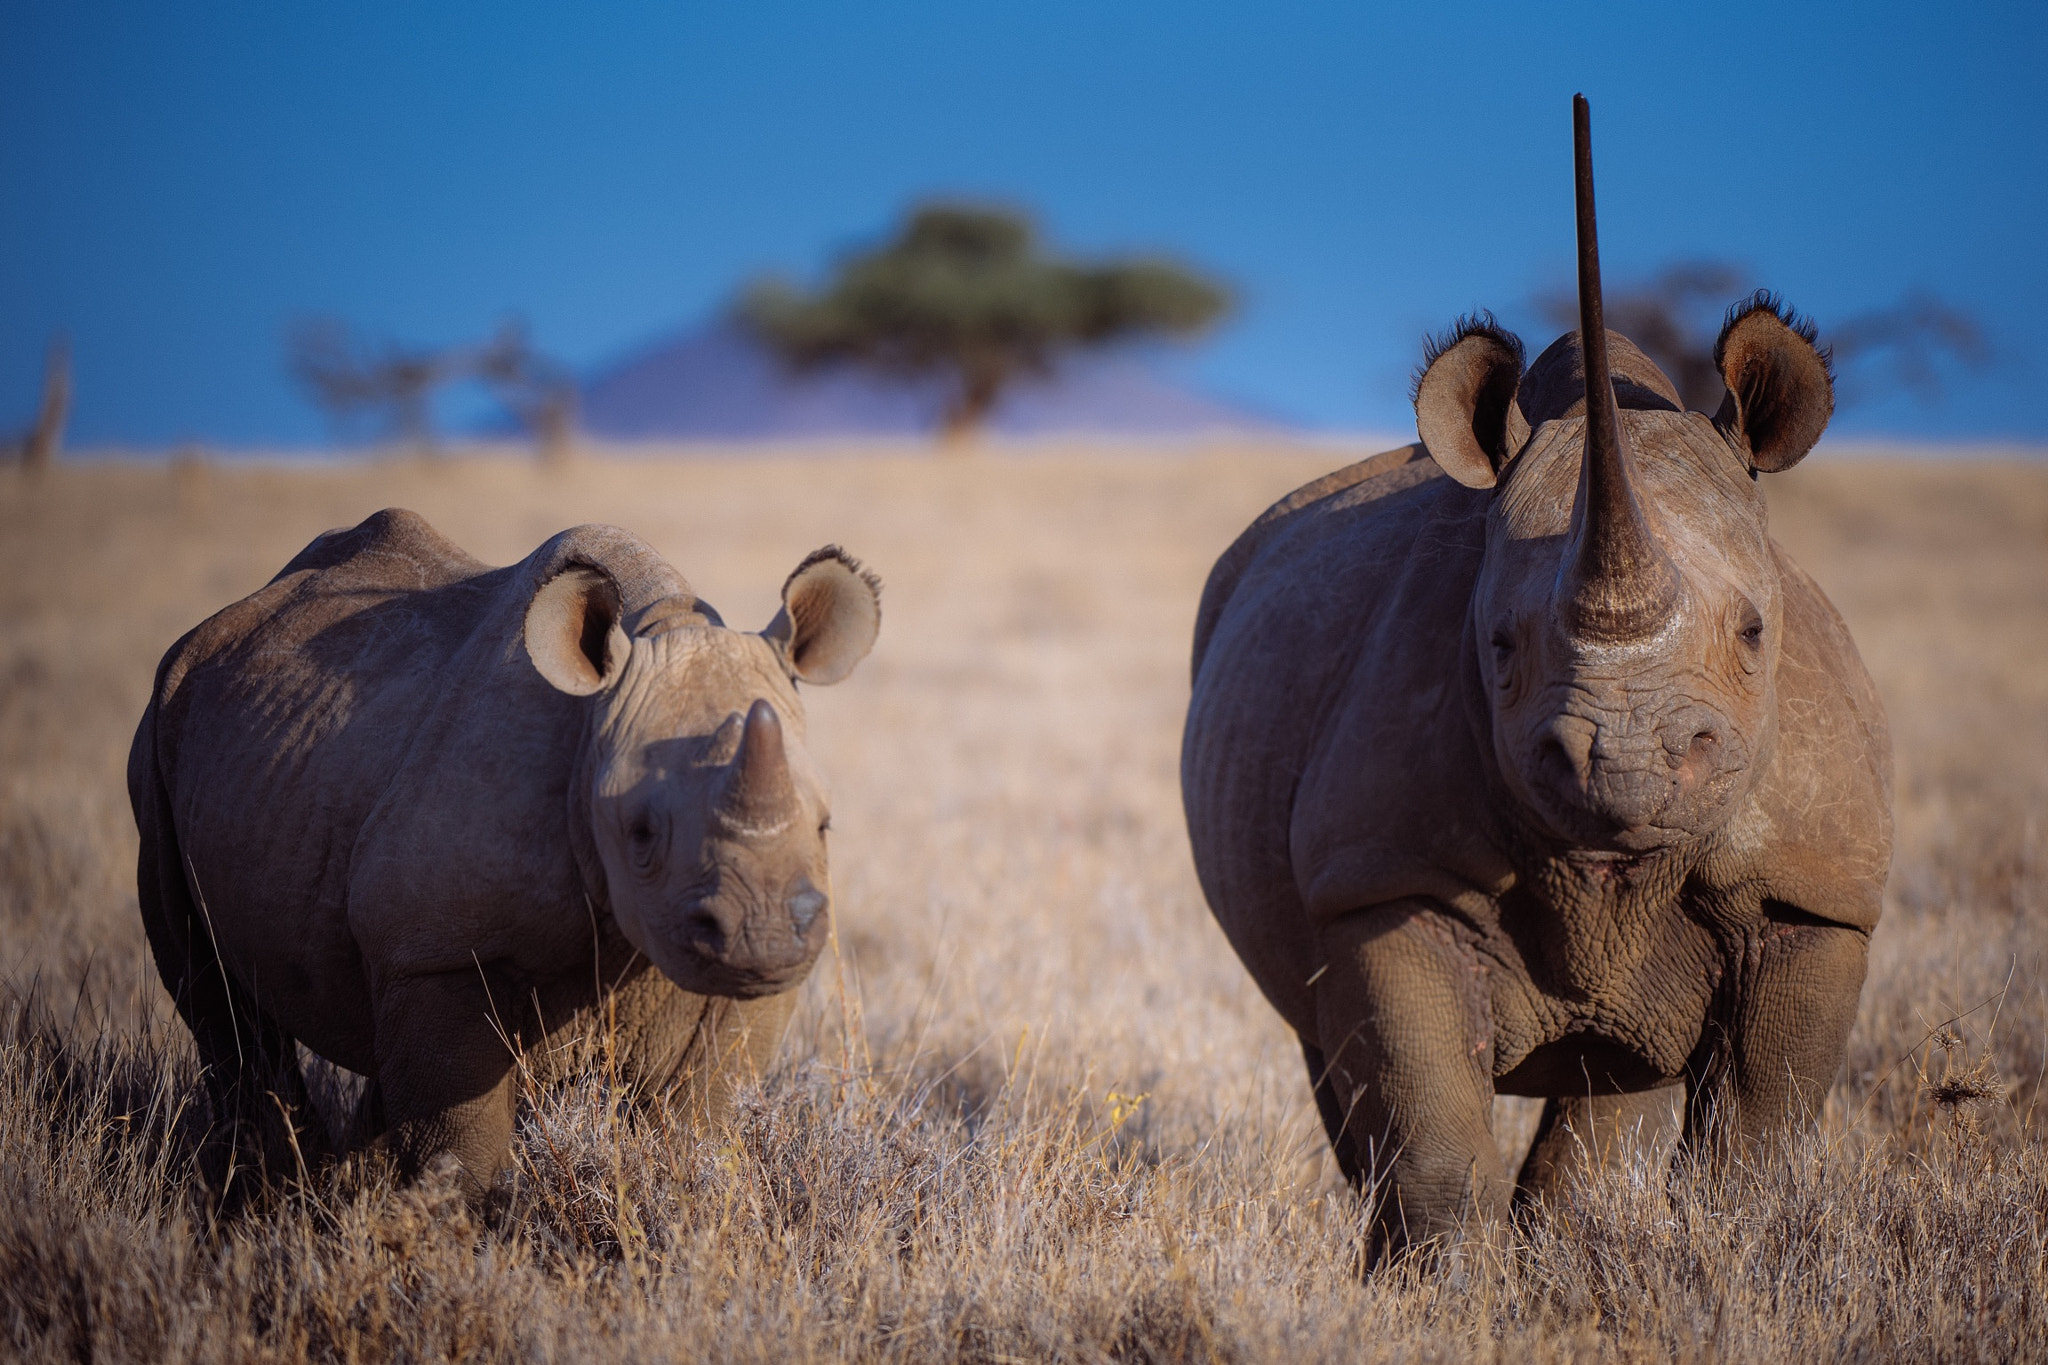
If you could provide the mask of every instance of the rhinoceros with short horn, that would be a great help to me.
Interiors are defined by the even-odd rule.
[[[1840,1064],[1890,859],[1890,753],[1883,709],[1839,615],[1770,535],[1755,475],[1792,466],[1817,440],[1833,408],[1829,370],[1810,329],[1762,294],[1732,311],[1716,350],[1729,395],[1715,416],[1683,411],[1672,383],[1634,345],[1603,328],[1586,107],[1575,102],[1581,323],[1523,371],[1520,342],[1481,317],[1432,348],[1415,396],[1420,441],[1308,484],[1266,512],[1218,561],[1200,604],[1182,770],[1186,814],[1200,879],[1215,916],[1270,1002],[1299,1036],[1322,1118],[1343,1171],[1378,1192],[1382,1249],[1447,1232],[1472,1210],[1498,1214],[1513,1195],[1490,1128],[1495,1094],[1549,1097],[1522,1189],[1538,1192],[1683,1082],[1686,1145],[1716,1160],[1814,1111]]]
[[[615,527],[583,526],[558,534],[517,565],[491,570],[408,511],[388,510],[315,540],[265,587],[198,626],[165,655],[130,755],[129,791],[141,835],[138,899],[157,965],[198,1045],[218,1123],[203,1156],[214,1180],[302,1159],[321,1145],[294,1043],[370,1080],[356,1119],[359,1139],[387,1131],[403,1172],[452,1153],[472,1198],[487,1190],[506,1157],[514,1115],[516,1050],[541,1063],[598,1020],[622,1074],[644,1086],[676,1084],[714,1108],[739,1068],[767,1061],[829,928],[825,791],[805,752],[797,683],[836,683],[869,651],[879,626],[879,583],[834,546],[807,557],[784,584],[782,610],[761,634],[732,630],[647,543]]]

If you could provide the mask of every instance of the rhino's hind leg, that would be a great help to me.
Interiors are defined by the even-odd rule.
[[[329,1156],[324,1125],[311,1098],[298,1062],[295,1039],[261,1011],[259,1001],[228,973],[218,954],[203,911],[187,883],[167,807],[152,781],[144,796],[155,809],[137,812],[141,836],[137,901],[160,976],[197,1045],[208,1104],[208,1126],[197,1155],[201,1176],[229,1211],[241,1206],[267,1179],[296,1176]]]
[[[1583,1172],[1614,1167],[1636,1151],[1668,1153],[1678,1134],[1681,1121],[1681,1097],[1676,1086],[1631,1094],[1553,1097],[1546,1102],[1533,1142],[1520,1168],[1515,1199],[1519,1206],[1546,1199],[1554,1203]]]
[[[220,1195],[224,1209],[238,1209],[264,1183],[301,1178],[331,1156],[323,1121],[313,1103],[299,1065],[295,1039],[261,1012],[256,1000],[212,964],[197,968],[188,981],[179,1007],[198,1045],[209,1105],[209,1129],[199,1151],[201,1175]]]

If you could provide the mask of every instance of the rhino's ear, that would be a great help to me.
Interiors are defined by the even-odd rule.
[[[571,695],[591,695],[614,681],[626,665],[631,645],[621,625],[622,607],[620,592],[611,576],[592,565],[577,563],[566,566],[537,589],[524,620],[524,643],[536,668],[551,685]]]
[[[848,675],[873,646],[880,625],[880,580],[837,546],[829,546],[809,554],[786,581],[782,593],[783,606],[763,634],[779,651],[794,679],[815,685],[833,684]]]
[[[1816,329],[1767,291],[1760,291],[1731,310],[1714,348],[1714,360],[1729,391],[1713,421],[1735,448],[1746,452],[1753,469],[1770,473],[1787,469],[1803,458],[1817,441],[1831,418],[1834,399],[1828,352],[1816,344]]]
[[[1418,433],[1428,453],[1451,478],[1470,488],[1494,487],[1501,469],[1527,439],[1528,427],[1515,402],[1523,367],[1524,350],[1520,339],[1498,326],[1490,313],[1461,318],[1448,335],[1431,340],[1425,350],[1425,367],[1417,380],[1413,394]]]

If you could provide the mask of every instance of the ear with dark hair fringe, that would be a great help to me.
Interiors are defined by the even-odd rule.
[[[1526,364],[1524,344],[1518,336],[1501,326],[1490,310],[1481,309],[1457,318],[1448,330],[1424,336],[1423,360],[1412,373],[1409,396],[1411,404],[1419,398],[1422,382],[1429,368],[1443,355],[1468,338],[1476,336],[1488,338],[1502,346],[1513,358],[1519,372]]]
[[[881,579],[837,545],[829,545],[807,555],[786,581],[782,591],[783,606],[763,634],[780,652],[794,679],[819,686],[843,679],[870,650],[880,627]]]
[[[1471,488],[1491,488],[1529,433],[1515,402],[1526,354],[1519,338],[1500,326],[1489,311],[1462,316],[1447,333],[1428,339],[1412,392],[1419,436],[1428,453],[1451,478]]]
[[[1829,349],[1818,344],[1817,328],[1773,293],[1761,289],[1730,309],[1712,354],[1729,392],[1713,421],[1726,440],[1747,456],[1754,471],[1774,472],[1789,468],[1806,455],[1824,431],[1833,409],[1833,376]]]
[[[1830,381],[1834,379],[1831,347],[1819,344],[1817,326],[1812,319],[1801,314],[1774,291],[1760,288],[1751,295],[1729,307],[1725,315],[1723,326],[1714,346],[1713,359],[1717,369],[1723,367],[1725,350],[1729,336],[1739,323],[1756,313],[1768,313],[1795,335],[1813,347]]]
[[[793,584],[809,570],[823,561],[834,560],[860,578],[875,597],[877,621],[880,613],[879,603],[883,587],[881,578],[854,556],[836,544],[831,544],[809,553],[785,581],[783,591],[786,595]]]

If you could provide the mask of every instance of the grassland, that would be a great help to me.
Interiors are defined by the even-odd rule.
[[[1216,449],[1186,455],[1068,450],[584,460],[558,470],[487,457],[301,468],[110,464],[0,480],[0,980],[0,1355],[119,1360],[455,1358],[801,1360],[2011,1360],[2048,1352],[2048,1157],[2036,1111],[2048,1050],[2048,465],[1816,458],[1767,482],[1776,532],[1842,606],[1890,707],[1898,753],[1899,854],[1849,1057],[1822,1131],[1715,1185],[1639,1162],[1447,1255],[1361,1276],[1362,1213],[1324,1149],[1295,1049],[1208,919],[1190,869],[1175,782],[1193,604],[1212,558],[1270,498],[1349,457],[1338,451]],[[812,747],[835,787],[836,946],[809,982],[783,1062],[709,1138],[680,1131],[661,1107],[623,1107],[597,1081],[527,1096],[511,1213],[484,1226],[434,1183],[400,1191],[373,1159],[318,1173],[244,1221],[214,1225],[188,1178],[196,1063],[156,981],[136,918],[123,762],[156,658],[191,623],[260,584],[314,533],[392,504],[414,507],[484,558],[505,563],[575,521],[613,520],[646,534],[734,624],[765,624],[786,571],[817,544],[841,541],[887,578],[882,644],[851,681],[810,694]],[[1502,1145],[1527,1139],[1527,1106],[1501,1102]]]

